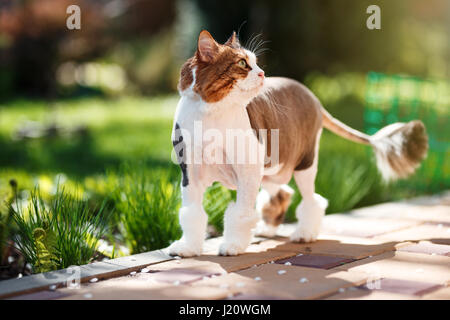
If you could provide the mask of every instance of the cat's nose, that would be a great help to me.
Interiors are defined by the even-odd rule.
[[[258,76],[262,78],[263,78],[265,73],[263,72],[265,71],[262,71],[258,73]]]

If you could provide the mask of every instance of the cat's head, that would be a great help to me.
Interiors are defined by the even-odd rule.
[[[178,88],[181,94],[189,90],[197,94],[207,103],[215,103],[231,96],[235,99],[249,100],[256,96],[264,83],[264,72],[257,64],[257,60],[254,53],[243,48],[240,44],[235,32],[224,44],[217,43],[208,31],[204,30],[200,33],[198,40],[198,46],[195,55],[186,61],[182,68],[179,81]]]

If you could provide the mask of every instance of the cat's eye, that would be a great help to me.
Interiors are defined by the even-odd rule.
[[[247,66],[247,62],[243,59],[242,59],[238,61],[238,65],[241,67],[246,68]]]

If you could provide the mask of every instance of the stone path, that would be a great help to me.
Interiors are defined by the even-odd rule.
[[[256,238],[245,254],[235,257],[224,257],[216,255],[221,238],[207,240],[203,256],[194,258],[172,259],[163,250],[158,253],[162,258],[154,254],[142,254],[91,265],[93,270],[101,263],[106,272],[87,274],[79,289],[53,288],[10,298],[13,299],[259,299],[450,299],[450,191],[437,196],[419,198],[402,202],[382,204],[356,210],[343,214],[334,214],[325,217],[322,234],[317,242],[310,244],[289,243],[287,236],[295,226],[283,225],[275,239]],[[118,266],[126,274],[109,270],[108,265]],[[82,268],[86,273],[89,265]]]

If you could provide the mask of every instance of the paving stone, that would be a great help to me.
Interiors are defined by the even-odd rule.
[[[335,269],[361,272],[365,272],[370,278],[387,278],[416,281],[427,282],[437,284],[446,285],[450,280],[450,257],[436,255],[436,256],[414,253],[396,251],[398,252],[389,252],[360,260],[337,267]]]
[[[313,243],[291,243],[288,238],[279,238],[270,240],[269,246],[274,250],[281,251],[285,250],[300,253],[308,254],[327,255],[352,259],[360,259],[371,256],[394,250],[404,245],[411,244],[387,240],[377,240],[365,238],[348,237],[322,234],[319,237],[317,241]]]
[[[277,300],[292,299],[292,296],[283,291],[279,291],[266,283],[262,281],[258,281],[253,278],[248,277],[235,273],[228,273],[228,274],[217,277],[208,278],[192,283],[192,287],[206,287],[219,288],[227,295],[227,299],[232,299],[236,298],[239,299],[239,296],[253,296],[270,297]]]
[[[259,276],[261,279],[258,284],[289,296],[290,298],[299,299],[315,299],[326,296],[338,291],[339,289],[362,284],[367,280],[367,274],[356,272],[344,272],[332,270],[327,270],[303,267],[295,266],[288,266],[277,264],[266,264],[255,268],[239,271],[238,274],[252,279]],[[299,281],[303,278],[308,280],[304,282]],[[285,273],[279,274],[281,270],[287,271]]]
[[[12,279],[8,280],[0,281],[0,298],[4,298],[13,296],[18,294],[18,293],[22,294],[31,293],[40,290],[44,289],[48,289],[52,285],[58,285],[66,282],[70,275],[67,271],[67,269],[60,270],[26,276],[19,279]]]
[[[447,227],[441,224],[423,224],[421,225],[406,229],[388,233],[375,237],[374,239],[389,241],[418,241],[425,240],[429,241],[433,243],[440,244],[450,245],[450,227]]]
[[[45,291],[41,291],[33,293],[17,296],[10,298],[5,299],[7,300],[52,300],[62,298],[68,296],[68,294],[57,291],[43,290]]]
[[[238,295],[233,295],[233,296],[226,299],[227,300],[258,300],[256,301],[263,300],[290,300],[290,299],[272,295],[268,295],[248,294],[236,294]]]
[[[252,266],[266,263],[277,260],[294,256],[296,252],[268,250],[270,251],[266,251],[257,253],[246,253],[236,256],[226,256],[208,255],[204,255],[194,258],[195,260],[200,261],[207,261],[219,264],[220,266],[228,272],[232,272],[252,267]]]
[[[450,300],[450,287],[445,287],[432,292],[423,296],[422,299],[427,300]]]
[[[202,270],[195,269],[181,268],[176,268],[174,269],[152,273],[148,273],[141,276],[153,278],[155,281],[160,282],[169,283],[173,284],[176,283],[180,284],[181,283],[185,284],[191,282],[202,279],[204,277],[208,277],[214,275],[220,275],[216,273],[214,274],[210,272]]]
[[[418,243],[405,246],[404,246],[398,249],[398,251],[409,252],[420,253],[434,255],[439,255],[450,256],[450,245],[446,245],[436,244],[426,241],[422,241]]]
[[[323,221],[321,232],[324,234],[337,235],[356,237],[372,237],[390,232],[407,228],[420,224],[421,222],[412,220],[394,219],[383,219],[364,217],[351,216],[347,214],[334,214],[326,217]]]
[[[450,223],[450,205],[434,204],[427,204],[425,203],[419,204],[411,202],[393,202],[391,203],[387,203],[376,205],[369,207],[352,210],[349,215],[355,217],[376,218],[399,219],[415,220],[422,222],[445,222]]]
[[[109,260],[106,262],[115,265],[117,265],[131,269],[138,269],[144,266],[148,265],[162,262],[175,259],[162,250],[157,250],[153,251],[118,258]]]
[[[150,272],[155,272],[172,270],[181,268],[186,269],[197,270],[195,271],[211,274],[224,274],[228,272],[218,263],[213,261],[203,260],[199,259],[199,257],[194,257],[191,258],[176,259],[169,261],[153,265],[146,267]]]
[[[60,298],[63,300],[151,300],[176,300],[181,299],[185,300],[210,299],[223,299],[227,297],[227,293],[219,288],[201,287],[194,287],[187,285],[172,285],[160,283],[153,283],[149,281],[143,281],[136,279],[130,279],[126,281],[114,281],[114,285],[110,284],[111,280],[109,280],[85,286],[81,289],[77,290],[72,290],[67,296]],[[63,289],[67,291],[69,289]]]
[[[383,291],[377,290],[366,290],[355,288],[348,288],[343,292],[339,292],[323,299],[325,300],[418,300],[421,298],[417,296],[405,295]]]
[[[324,269],[329,269],[351,262],[356,261],[353,259],[349,259],[338,257],[319,255],[302,254],[302,255],[280,260],[275,261],[275,263],[284,265],[289,262],[291,265],[298,266],[317,268]]]
[[[442,287],[441,285],[430,283],[415,281],[397,279],[383,278],[378,281],[376,288],[367,284],[360,286],[361,289],[366,290],[378,290],[407,295],[413,295],[420,296],[434,291]]]

